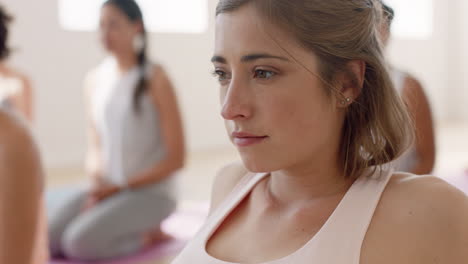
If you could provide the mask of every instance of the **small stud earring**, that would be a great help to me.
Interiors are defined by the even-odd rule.
[[[352,101],[351,100],[349,97],[343,100],[341,100],[341,103],[340,101],[341,105],[344,105]]]

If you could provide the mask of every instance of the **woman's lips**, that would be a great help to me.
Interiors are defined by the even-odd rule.
[[[232,135],[234,144],[237,146],[241,147],[245,147],[254,145],[260,143],[268,137],[269,136],[260,136],[244,132],[233,132]]]

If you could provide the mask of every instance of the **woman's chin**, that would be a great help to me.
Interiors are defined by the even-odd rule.
[[[248,171],[256,173],[269,172],[273,171],[275,170],[271,164],[266,160],[252,157],[246,157],[244,154],[244,157],[241,153],[241,158],[244,166]]]
[[[115,48],[113,47],[114,46],[108,43],[103,43],[102,46],[103,50],[108,53],[114,55],[116,52]]]

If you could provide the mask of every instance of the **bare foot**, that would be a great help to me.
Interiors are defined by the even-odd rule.
[[[154,245],[154,244],[169,240],[175,238],[170,235],[166,233],[159,229],[156,230],[152,231],[151,231],[146,234],[144,238],[145,247],[149,247]]]

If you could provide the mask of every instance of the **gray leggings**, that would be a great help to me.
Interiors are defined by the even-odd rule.
[[[49,247],[52,256],[62,254],[67,258],[83,260],[100,260],[124,256],[137,252],[144,247],[144,236],[147,232],[159,228],[159,224],[173,211],[176,205],[175,201],[148,188],[138,190],[127,190],[113,196],[101,202],[94,207],[82,213],[80,213],[87,195],[87,191],[81,190],[70,192],[60,205],[48,210]]]

